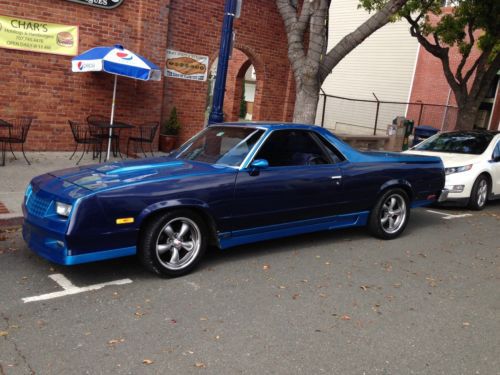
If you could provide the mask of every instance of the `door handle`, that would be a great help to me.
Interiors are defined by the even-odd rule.
[[[342,177],[341,175],[333,175],[335,176],[331,176],[330,178],[336,185],[340,185],[340,184]]]

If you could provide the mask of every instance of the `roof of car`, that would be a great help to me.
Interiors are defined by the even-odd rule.
[[[289,129],[317,129],[320,127],[316,125],[298,124],[300,123],[284,122],[260,121],[247,121],[243,122],[229,122],[214,124],[209,125],[211,126],[215,126],[219,125],[226,126],[226,125],[231,126],[240,126],[255,127],[264,128],[272,130],[281,128],[285,127]]]

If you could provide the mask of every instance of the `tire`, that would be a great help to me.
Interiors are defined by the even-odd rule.
[[[484,175],[480,175],[476,180],[471,191],[471,195],[468,204],[468,208],[479,211],[483,209],[486,204],[490,190],[490,184],[488,178]]]
[[[198,264],[202,258],[206,250],[208,237],[207,226],[201,217],[197,214],[190,210],[181,209],[167,212],[150,220],[143,229],[139,240],[138,253],[140,259],[144,266],[150,271],[162,277],[176,277],[184,275],[191,272]]]
[[[409,199],[407,194],[404,190],[396,188],[386,191],[378,200],[371,212],[368,223],[368,228],[371,234],[378,238],[390,240],[399,236],[404,230],[408,222],[410,215]]]

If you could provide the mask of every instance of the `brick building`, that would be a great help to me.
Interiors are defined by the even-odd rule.
[[[164,69],[167,49],[208,56],[210,65],[217,58],[224,5],[224,0],[197,1],[191,0],[123,0],[122,4],[112,9],[105,9],[63,0],[1,0],[0,15],[61,24],[79,26],[79,53],[96,46],[119,44],[146,57]],[[103,73],[89,73],[75,74],[71,72],[71,57],[1,48],[0,71],[2,81],[0,118],[9,119],[21,116],[35,117],[26,145],[27,150],[70,150],[74,145],[67,120],[84,121],[89,114],[110,115],[113,76]],[[253,118],[279,121],[290,120],[293,112],[294,84],[287,56],[286,37],[282,21],[273,1],[263,0],[246,0],[243,5],[241,17],[234,22],[236,40],[228,77],[226,100],[224,110],[229,120],[234,120],[239,109],[244,74],[250,65],[254,66],[257,77]],[[142,82],[124,78],[119,78],[116,103],[116,118],[137,125],[149,121],[161,121],[167,118],[172,108],[176,106],[181,126],[181,140],[185,140],[202,128],[205,120],[207,105],[208,81],[203,82],[163,77],[162,82]]]

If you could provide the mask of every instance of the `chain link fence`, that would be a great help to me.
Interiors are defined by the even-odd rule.
[[[397,102],[348,98],[321,93],[316,118],[316,124],[341,134],[364,135],[385,135],[388,126],[397,117],[402,116],[414,122],[415,126],[431,126],[442,131],[453,130],[456,124],[458,107],[418,102]]]

